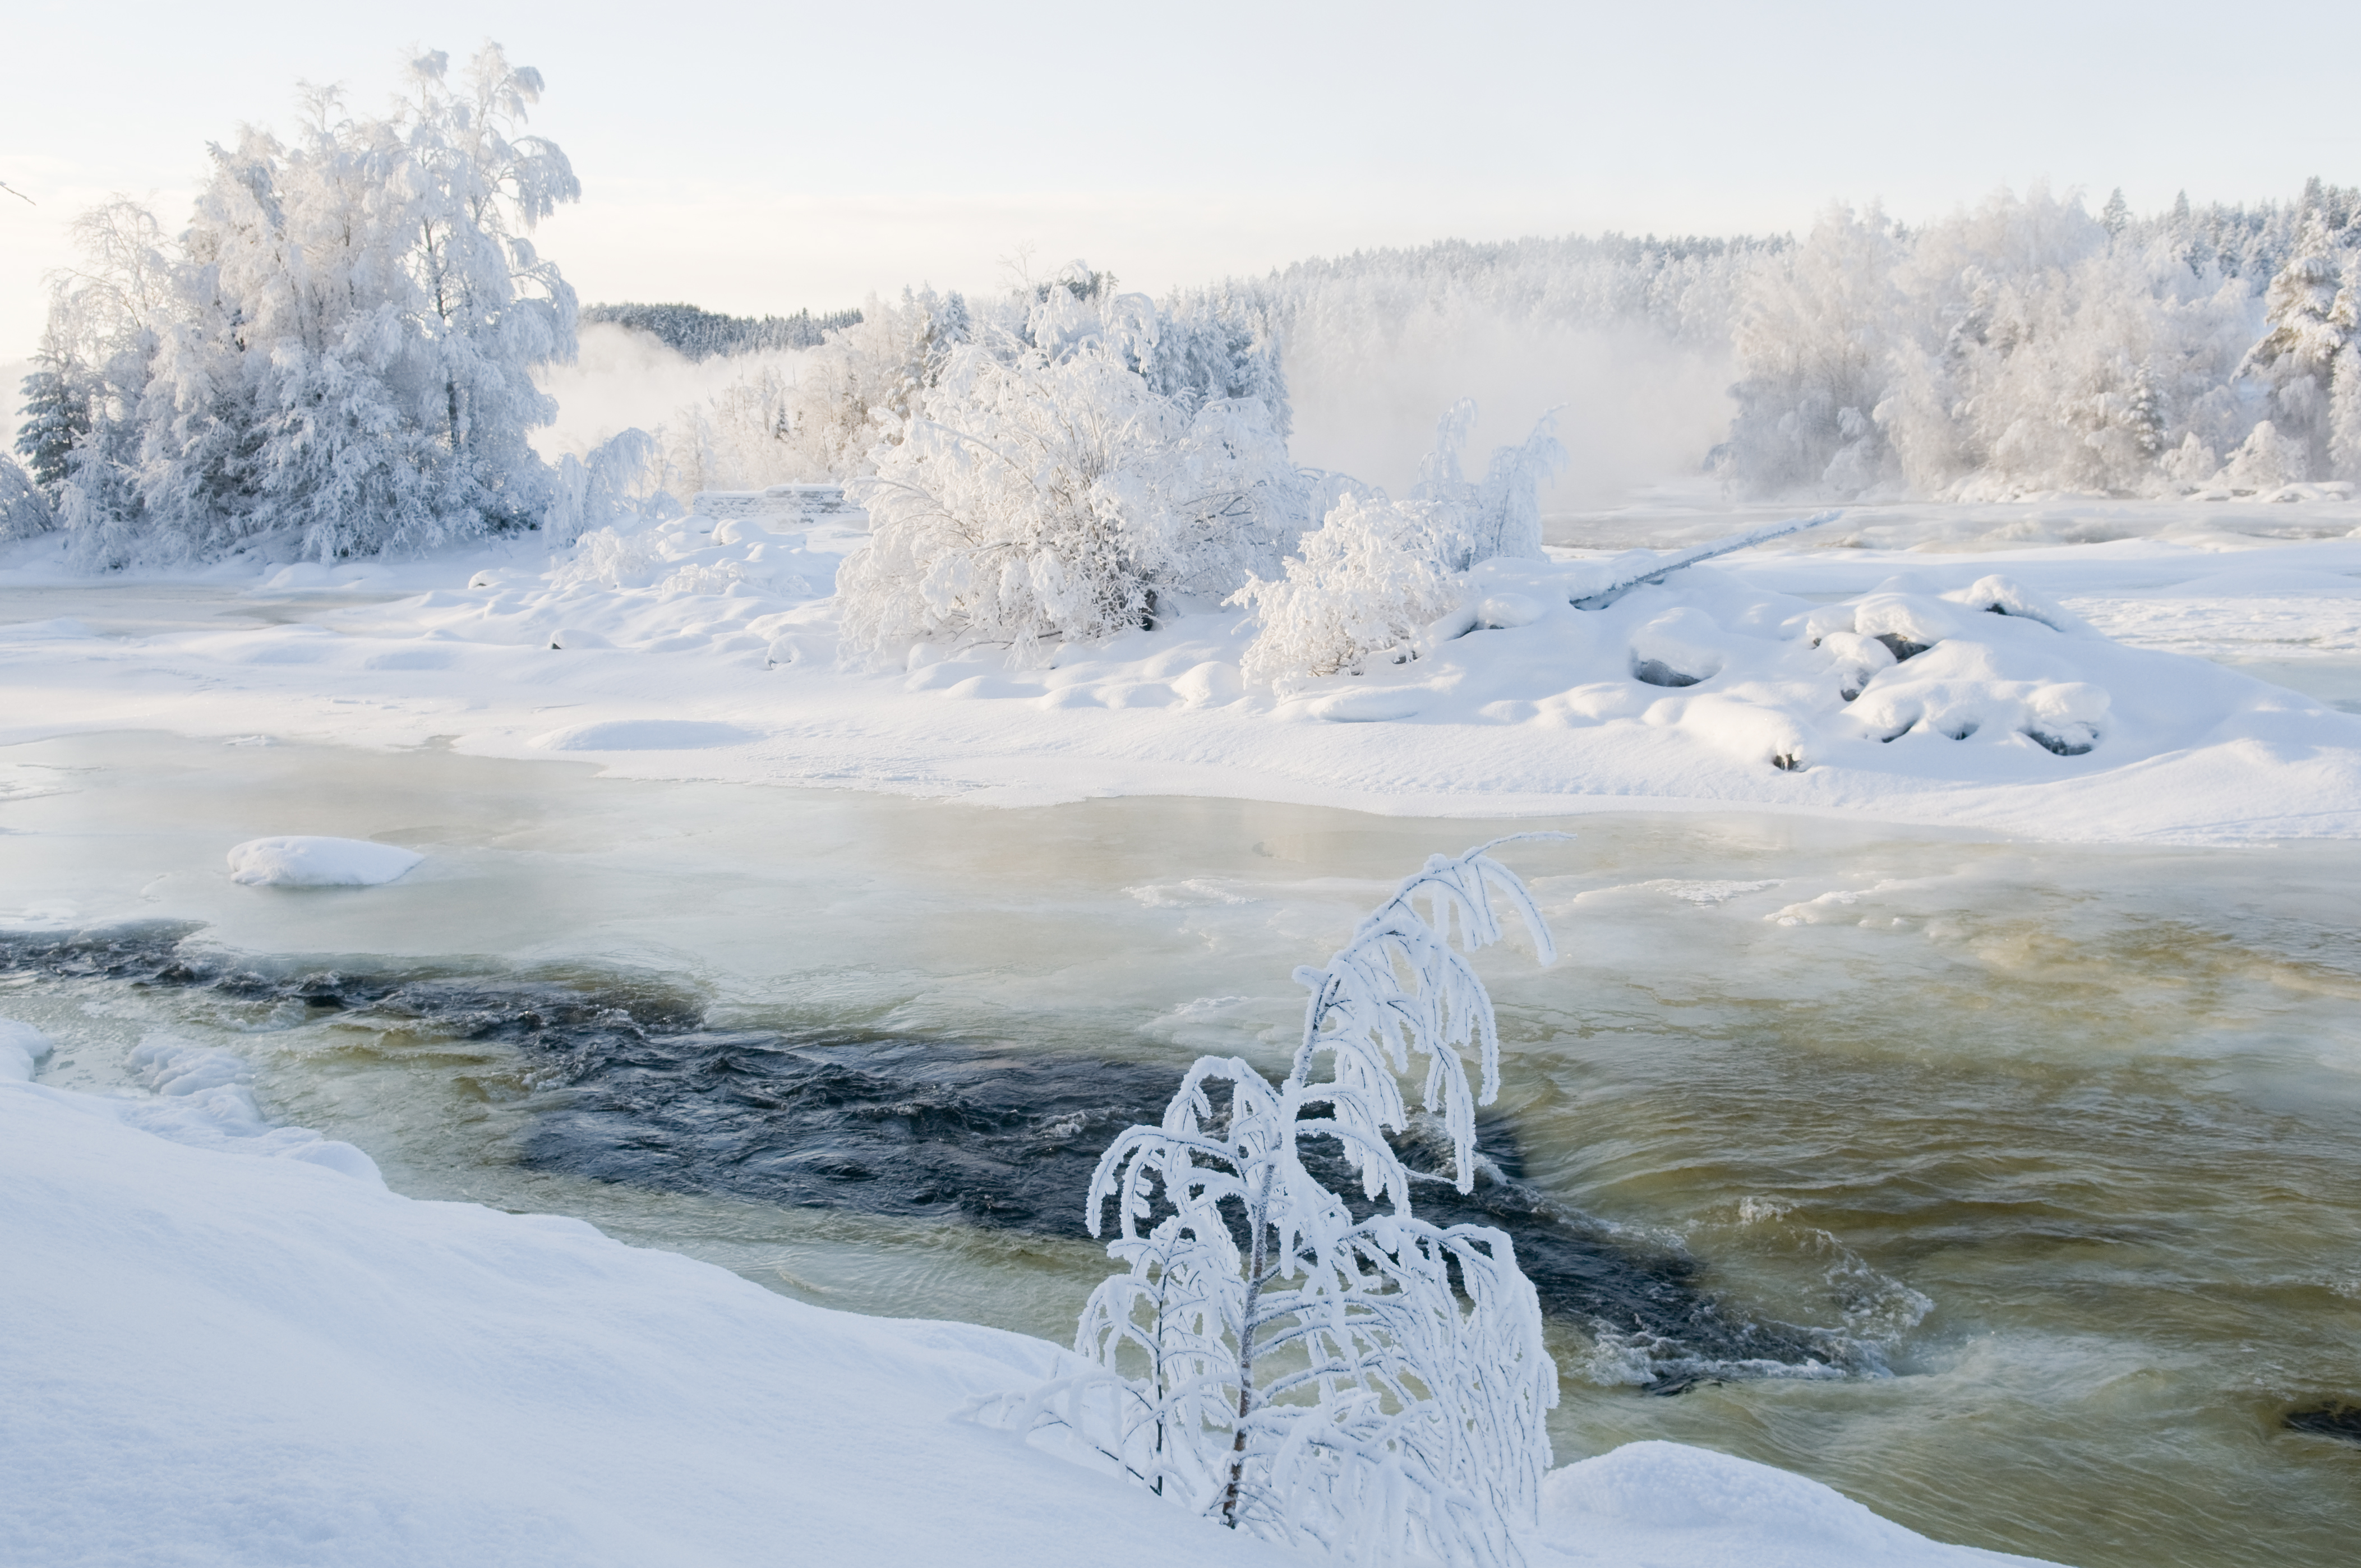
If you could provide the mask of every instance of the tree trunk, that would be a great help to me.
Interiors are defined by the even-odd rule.
[[[1239,1388],[1236,1426],[1229,1474],[1222,1511],[1225,1528],[1236,1529],[1235,1514],[1247,1439],[1246,1421],[1252,1409],[1255,1319],[1260,1292],[1266,1278],[1268,1208],[1276,1168],[1267,1165],[1264,1179],[1249,1220],[1252,1237],[1247,1288],[1240,1322],[1237,1358]]]

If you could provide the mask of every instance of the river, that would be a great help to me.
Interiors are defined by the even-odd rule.
[[[1502,1103],[1486,1128],[1532,1221],[1562,1372],[1561,1461],[1643,1436],[1693,1442],[1810,1474],[1928,1535],[2098,1567],[2341,1559],[2361,1524],[2361,1445],[2319,1432],[2361,1389],[2361,844],[2218,849],[2061,846],[1793,817],[1705,812],[1507,822],[1400,818],[1236,801],[1143,797],[1016,810],[844,792],[606,780],[584,764],[112,732],[0,748],[0,1007],[65,1043],[45,1076],[66,1087],[126,1088],[130,1048],[159,1030],[242,1054],[268,1113],[358,1144],[401,1193],[582,1216],[623,1239],[708,1258],[771,1288],[852,1311],[957,1317],[1061,1339],[1106,1262],[1061,1197],[1120,1116],[1146,1113],[1193,1054],[1238,1053],[1279,1071],[1301,1019],[1292,966],[1321,961],[1400,875],[1495,834],[1561,827],[1576,838],[1502,848],[1548,912],[1564,956],[1545,970],[1516,942],[1483,955],[1506,1039]],[[429,856],[392,886],[302,893],[231,885],[222,852],[247,837],[303,831],[382,839]],[[1639,1315],[1602,1324],[1618,1289]]]

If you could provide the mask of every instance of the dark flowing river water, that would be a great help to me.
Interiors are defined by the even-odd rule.
[[[121,1090],[131,1048],[160,1031],[241,1054],[269,1114],[358,1143],[401,1192],[583,1216],[624,1239],[709,1258],[770,1288],[848,1310],[966,1318],[1062,1340],[1106,1260],[1081,1231],[1080,1184],[1115,1127],[1153,1113],[1189,1058],[1210,1050],[1281,1067],[1301,1019],[1292,966],[1317,962],[1423,857],[1523,828],[1568,828],[1576,840],[1505,848],[1550,915],[1564,957],[1547,970],[1514,944],[1483,956],[1505,1036],[1504,1093],[1484,1133],[1500,1170],[1458,1212],[1510,1228],[1543,1292],[1565,1390],[1554,1430],[1561,1462],[1642,1436],[1692,1442],[1800,1470],[1936,1537],[2097,1566],[2345,1561],[2360,1526],[2361,1311],[2361,844],[2215,850],[2063,847],[1800,818],[1705,813],[1509,823],[1412,819],[1227,801],[1136,797],[1016,812],[848,793],[602,781],[576,764],[104,734],[0,749],[0,1009],[60,1038],[51,1082]],[[411,877],[379,889],[292,893],[229,884],[222,853],[244,838],[302,831],[381,838],[427,853]]]

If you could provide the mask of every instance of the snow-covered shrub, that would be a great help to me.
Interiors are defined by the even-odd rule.
[[[1481,561],[1505,556],[1538,559],[1543,557],[1538,487],[1566,464],[1566,452],[1555,433],[1556,410],[1543,413],[1523,444],[1495,449],[1481,482],[1470,482],[1463,474],[1462,452],[1479,413],[1475,400],[1462,399],[1438,422],[1436,445],[1423,461],[1412,499],[1431,503],[1448,521],[1439,538],[1441,563],[1451,571],[1463,571]]]
[[[555,477],[526,444],[554,407],[530,378],[533,367],[574,354],[575,296],[524,236],[580,188],[562,151],[521,129],[542,80],[488,45],[455,84],[439,52],[412,63],[409,96],[383,117],[353,116],[329,90],[308,95],[302,127],[291,144],[249,129],[234,148],[217,148],[186,232],[168,244],[148,215],[120,203],[84,223],[92,265],[61,280],[52,321],[55,424],[88,411],[60,479],[60,512],[86,556],[99,563],[215,556],[259,535],[278,535],[322,560],[537,525],[555,498]]]
[[[1465,953],[1501,938],[1499,904],[1521,915],[1543,964],[1554,955],[1539,911],[1487,844],[1453,860],[1436,855],[1362,924],[1323,969],[1295,971],[1310,992],[1301,1038],[1286,1078],[1276,1087],[1241,1058],[1202,1058],[1188,1072],[1159,1125],[1131,1127],[1103,1156],[1088,1202],[1094,1234],[1112,1199],[1120,1228],[1108,1251],[1127,1266],[1095,1291],[1082,1317],[1075,1348],[1097,1371],[980,1407],[1023,1428],[1065,1425],[1155,1490],[1229,1525],[1361,1562],[1427,1557],[1472,1565],[1516,1562],[1510,1530],[1532,1522],[1551,1453],[1544,1413],[1556,1403],[1556,1368],[1542,1345],[1539,1303],[1505,1233],[1482,1225],[1433,1226],[1411,1213],[1413,1177],[1473,1188],[1476,1109],[1497,1095],[1499,1041],[1490,1001]],[[1410,1172],[1386,1139],[1411,1121],[1400,1077],[1413,1070],[1454,1156],[1450,1173]],[[1357,1179],[1364,1213],[1315,1176],[1305,1158],[1323,1146]],[[1470,1083],[1465,1052],[1478,1060],[1481,1087]]]
[[[1329,511],[1321,527],[1304,536],[1299,554],[1285,560],[1283,576],[1274,580],[1253,578],[1228,601],[1256,612],[1260,626],[1242,664],[1247,680],[1270,683],[1301,676],[1320,677],[1356,668],[1371,656],[1396,648],[1457,604],[1462,594],[1454,576],[1441,565],[1456,519],[1434,502],[1398,502],[1346,495]]]
[[[884,439],[871,453],[875,473],[855,488],[873,517],[874,542],[847,562],[839,578],[847,643],[877,651],[919,640],[1006,645],[1016,654],[1040,642],[1100,639],[1144,623],[1160,593],[1228,594],[1256,569],[1270,570],[1303,529],[1309,487],[1291,464],[1269,399],[1225,395],[1222,378],[1188,376],[1165,361],[1163,339],[1173,320],[1141,295],[1108,297],[1055,288],[1032,303],[1017,330],[946,345],[941,364],[908,389],[908,417],[879,421]]]
[[[2273,422],[2267,420],[2257,424],[2238,449],[2232,454],[2216,477],[2217,482],[2241,491],[2270,491],[2309,477],[2310,459],[2305,440],[2282,434]]]
[[[671,514],[678,510],[671,496],[653,486],[655,440],[646,433],[633,428],[617,433],[583,456],[565,455],[555,466],[543,524],[552,547],[574,543],[587,530],[617,521],[645,521]]]
[[[48,532],[55,526],[55,516],[48,500],[24,468],[8,457],[0,455],[0,543]]]
[[[1543,415],[1522,444],[1495,449],[1481,483],[1466,479],[1460,455],[1478,412],[1473,400],[1461,400],[1444,414],[1411,499],[1397,502],[1342,477],[1323,477],[1336,499],[1276,579],[1251,578],[1227,602],[1255,610],[1261,625],[1242,666],[1248,679],[1272,683],[1358,669],[1369,656],[1404,646],[1417,630],[1455,608],[1464,596],[1459,576],[1481,562],[1503,557],[1543,558],[1538,486],[1566,459],[1550,412]]]

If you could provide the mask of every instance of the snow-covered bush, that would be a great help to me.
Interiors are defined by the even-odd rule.
[[[897,419],[891,400],[865,405],[881,439],[869,454],[875,472],[855,488],[873,520],[874,543],[848,561],[840,577],[847,643],[881,652],[918,640],[1006,645],[1016,656],[1038,643],[1103,638],[1147,620],[1160,593],[1229,594],[1256,569],[1271,570],[1305,527],[1310,487],[1288,458],[1278,394],[1235,395],[1234,387],[1255,380],[1215,356],[1177,356],[1168,336],[1199,348],[1203,339],[1147,298],[1053,287],[1031,302],[1018,323],[927,346],[942,356],[894,391],[909,408]]]
[[[56,526],[54,514],[47,499],[23,467],[6,456],[0,456],[0,543],[45,532]]]
[[[1465,478],[1461,453],[1478,413],[1473,400],[1461,400],[1439,422],[1435,449],[1422,462],[1420,481],[1408,500],[1397,502],[1342,477],[1327,477],[1338,498],[1275,580],[1253,577],[1226,602],[1255,610],[1260,626],[1242,666],[1248,679],[1274,684],[1358,669],[1368,657],[1405,646],[1415,631],[1457,607],[1463,596],[1460,576],[1477,564],[1503,557],[1543,559],[1538,487],[1566,457],[1554,433],[1554,412],[1543,414],[1523,444],[1495,449],[1481,483]]]
[[[1305,535],[1299,554],[1285,560],[1282,576],[1275,580],[1252,579],[1228,601],[1255,611],[1260,626],[1242,665],[1247,680],[1273,683],[1299,676],[1319,677],[1358,667],[1367,658],[1403,645],[1418,630],[1453,609],[1462,596],[1454,576],[1442,565],[1456,519],[1433,501],[1398,502],[1347,494],[1330,510],[1320,528]]]
[[[1190,1070],[1159,1125],[1131,1127],[1103,1156],[1088,1201],[1093,1234],[1113,1200],[1120,1230],[1108,1250],[1127,1267],[1101,1286],[1083,1310],[1075,1349],[1096,1371],[979,1407],[1024,1429],[1062,1425],[1152,1488],[1224,1523],[1361,1562],[1427,1557],[1472,1565],[1515,1562],[1510,1530],[1532,1522],[1551,1453],[1544,1415],[1556,1402],[1555,1367],[1542,1345],[1540,1307],[1506,1234],[1487,1226],[1434,1227],[1411,1213],[1413,1179],[1474,1183],[1475,1109],[1497,1095],[1499,1043],[1490,1001],[1465,953],[1500,938],[1499,904],[1520,914],[1544,964],[1554,955],[1538,910],[1486,844],[1454,860],[1437,856],[1367,919],[1323,969],[1295,971],[1310,992],[1302,1035],[1288,1074],[1276,1087],[1241,1058],[1202,1058]],[[1411,1120],[1400,1077],[1421,1071],[1423,1103],[1453,1147],[1452,1172],[1410,1172],[1386,1139]],[[1358,1179],[1363,1213],[1305,1163],[1320,1147]],[[1478,1060],[1481,1086],[1470,1083],[1465,1052]]]
[[[1430,503],[1446,521],[1439,539],[1442,565],[1455,572],[1497,557],[1543,558],[1538,487],[1566,464],[1566,452],[1555,433],[1556,410],[1543,414],[1523,444],[1495,449],[1480,483],[1465,478],[1461,454],[1479,415],[1476,400],[1463,398],[1438,422],[1436,446],[1422,462],[1412,499]]]
[[[554,407],[530,378],[533,367],[574,354],[576,306],[572,291],[524,236],[580,188],[562,151],[521,129],[542,80],[487,45],[455,83],[439,52],[412,63],[408,96],[383,117],[353,116],[330,90],[308,94],[302,128],[291,144],[250,128],[234,148],[216,148],[187,230],[169,242],[137,208],[119,203],[83,222],[91,265],[60,280],[45,355],[44,463],[59,431],[71,431],[58,482],[60,514],[87,557],[98,563],[215,556],[258,536],[275,535],[324,560],[537,525],[560,495],[555,477],[526,444]]]

